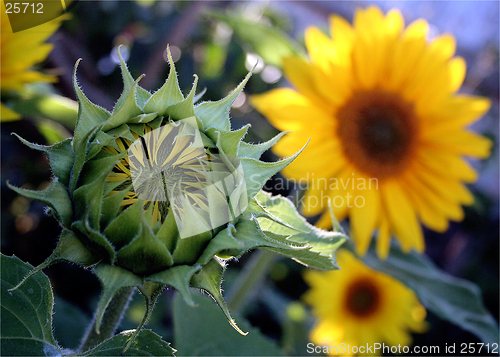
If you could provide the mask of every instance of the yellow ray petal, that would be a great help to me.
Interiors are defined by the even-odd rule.
[[[438,210],[432,205],[428,202],[426,195],[419,191],[415,189],[414,185],[405,185],[405,189],[409,196],[412,202],[419,217],[424,225],[429,228],[435,231],[439,232],[443,232],[447,230],[449,225],[448,223],[447,216],[442,212]]]
[[[425,139],[429,146],[434,148],[437,150],[445,150],[452,153],[480,158],[484,158],[489,157],[493,142],[487,138],[470,131],[462,130],[458,130],[453,132],[450,132],[445,136],[434,133],[426,135]]]
[[[417,175],[406,177],[407,187],[419,193],[426,202],[436,210],[447,217],[452,220],[458,221],[463,219],[463,211],[460,205],[457,201],[456,195],[452,192],[448,190],[448,197],[444,197],[442,189],[444,187],[439,185],[439,181],[435,180],[424,173],[420,172]],[[454,200],[450,200],[450,195],[451,197]]]
[[[305,32],[305,44],[312,62],[320,68],[324,73],[329,74],[331,65],[337,62],[337,56],[338,54],[332,44],[332,40],[316,27],[308,27]]]
[[[424,251],[424,242],[422,230],[413,207],[411,202],[399,183],[393,180],[389,180],[383,183],[381,188],[383,199],[383,204],[387,211],[390,224],[397,236],[398,241],[400,242],[403,250],[408,251],[413,248],[420,252]]]
[[[372,189],[360,190],[355,190],[352,206],[350,210],[352,237],[355,243],[356,253],[359,255],[365,255],[370,244],[374,230],[379,218],[380,204],[380,193],[373,188]],[[363,197],[363,200],[359,200],[358,197]]]
[[[0,121],[4,122],[13,121],[21,119],[21,116],[17,113],[12,110],[2,103],[0,103]]]
[[[448,65],[449,73],[449,87],[452,92],[456,92],[462,85],[465,78],[466,72],[466,64],[465,60],[461,57],[455,57],[449,61]]]
[[[251,100],[253,105],[278,129],[284,131],[291,131],[298,130],[302,128],[321,128],[321,130],[328,130],[334,126],[331,114],[316,105],[310,99],[291,89],[284,88],[270,91],[266,94],[256,95],[252,96]]]
[[[477,180],[477,174],[470,164],[458,155],[452,153],[430,149],[426,147],[422,147],[417,154],[417,159],[420,164],[425,166],[418,169],[430,170],[443,177],[455,180],[463,180],[466,182],[473,182]]]
[[[332,37],[332,42],[335,47],[337,55],[336,59],[338,65],[345,67],[350,67],[351,56],[350,55],[352,48],[353,42],[355,37],[355,33],[349,22],[340,16],[334,14],[329,17],[330,25],[330,33]]]
[[[380,259],[386,259],[389,253],[390,248],[391,234],[389,222],[384,211],[381,211],[377,236],[376,248],[377,254]]]
[[[443,134],[453,130],[460,129],[475,122],[487,112],[491,106],[491,101],[488,99],[483,97],[463,95],[457,95],[451,98],[450,98],[438,108],[433,111],[424,113],[423,119],[429,122],[426,128],[426,132],[430,134],[435,133],[439,133]]]
[[[314,73],[319,71],[318,69],[302,58],[297,56],[283,58],[283,71],[286,77],[301,94],[305,95],[319,105],[324,106],[327,104],[323,103],[314,79],[315,77]]]

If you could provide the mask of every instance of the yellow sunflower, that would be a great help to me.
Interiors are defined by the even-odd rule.
[[[429,228],[441,232],[447,229],[449,220],[460,221],[464,215],[461,205],[470,205],[474,198],[464,184],[476,181],[477,174],[463,157],[486,158],[490,153],[491,141],[464,128],[483,115],[490,107],[489,99],[457,93],[465,77],[466,64],[462,57],[454,57],[456,44],[452,36],[446,34],[427,42],[429,26],[425,20],[417,20],[405,28],[403,17],[398,10],[392,10],[385,15],[376,7],[356,10],[353,26],[337,15],[330,16],[331,39],[314,27],[306,29],[305,40],[310,60],[298,57],[284,58],[284,73],[296,89],[281,88],[253,97],[253,104],[277,129],[293,131],[273,147],[277,155],[290,156],[311,137],[308,147],[292,164],[283,170],[284,175],[295,180],[306,180],[310,183],[304,199],[303,214],[316,215],[324,212],[329,198],[338,219],[350,218],[351,234],[359,256],[366,252],[374,231],[378,230],[377,250],[379,257],[387,257],[392,233],[396,236],[404,250],[424,251],[424,239],[419,221]],[[316,225],[325,228],[332,225],[329,214],[325,212]]]
[[[411,332],[423,333],[427,328],[426,318],[426,310],[419,302],[414,292],[392,277],[371,269],[355,258],[353,254],[345,250],[341,250],[336,254],[341,271],[330,271],[326,272],[307,270],[304,277],[310,288],[304,296],[305,301],[312,306],[312,310],[317,319],[317,323],[311,332],[310,339],[317,346],[322,346],[321,351],[333,355],[350,355],[357,354],[380,355],[385,351],[374,349],[378,346],[382,348],[385,343],[389,346],[408,346],[412,344]],[[388,347],[389,352],[394,352]],[[327,348],[326,352],[323,347]]]
[[[53,20],[28,29],[13,33],[10,24],[8,16],[6,12],[5,3],[1,0],[0,43],[0,89],[3,95],[23,91],[25,84],[35,82],[55,82],[57,77],[41,73],[30,69],[36,64],[43,61],[53,48],[53,45],[45,42],[59,27],[62,21],[68,18],[68,15],[61,16]],[[1,121],[7,121],[16,120],[21,117],[2,103],[1,104]]]

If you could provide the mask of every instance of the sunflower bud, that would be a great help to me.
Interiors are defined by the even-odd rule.
[[[278,162],[268,163],[259,160],[261,154],[275,143],[282,135],[256,146],[242,141],[249,125],[232,132],[229,117],[230,106],[249,79],[250,73],[236,89],[220,101],[195,104],[196,78],[189,94],[185,98],[179,88],[174,63],[169,54],[171,66],[169,77],[161,88],[153,94],[140,87],[120,57],[124,90],[111,113],[89,101],[77,85],[75,65],[74,84],[79,104],[79,114],[74,136],[50,147],[33,144],[21,139],[25,144],[46,154],[50,162],[54,177],[49,188],[44,191],[33,191],[12,187],[16,192],[41,201],[49,206],[49,211],[62,225],[62,233],[54,253],[32,273],[62,260],[92,268],[102,283],[103,290],[97,313],[97,328],[108,304],[115,294],[124,287],[137,287],[145,297],[148,307],[152,307],[159,292],[167,285],[179,291],[188,304],[193,304],[190,287],[202,289],[212,295],[232,325],[237,328],[230,316],[220,290],[225,261],[256,247],[267,249],[321,269],[333,269],[335,265],[333,252],[345,237],[337,232],[322,232],[311,226],[298,215],[291,202],[282,197],[274,198],[260,190],[269,178],[291,162],[298,154]]]

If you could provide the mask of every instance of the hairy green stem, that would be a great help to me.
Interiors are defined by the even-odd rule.
[[[116,294],[111,301],[105,311],[100,328],[100,333],[97,333],[95,324],[97,315],[96,313],[86,332],[79,349],[80,353],[86,351],[96,346],[105,340],[113,336],[122,319],[127,308],[130,300],[134,292],[135,287],[126,287]]]
[[[264,250],[257,250],[252,256],[245,266],[235,282],[234,282],[229,291],[227,297],[228,307],[230,311],[237,312],[243,309],[253,293],[258,290],[259,286],[265,278],[271,265],[277,257],[275,254]]]

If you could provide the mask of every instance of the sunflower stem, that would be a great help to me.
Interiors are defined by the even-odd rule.
[[[126,287],[116,294],[111,301],[105,311],[100,328],[100,333],[97,333],[95,324],[96,322],[97,312],[95,315],[84,336],[80,347],[79,348],[79,352],[83,352],[93,348],[105,340],[110,338],[113,336],[123,317],[136,287]]]
[[[258,291],[259,286],[265,278],[269,269],[277,256],[269,251],[261,250],[254,253],[239,275],[237,279],[233,284],[227,295],[228,309],[234,312],[238,312],[242,310],[255,292]]]

